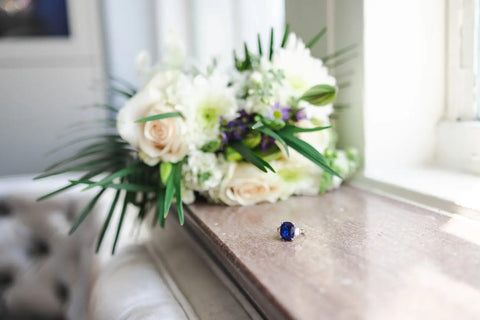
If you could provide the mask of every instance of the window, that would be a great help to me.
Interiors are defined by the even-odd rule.
[[[447,60],[447,106],[444,120],[439,124],[437,132],[437,144],[436,149],[438,161],[441,165],[468,172],[480,174],[480,57],[480,24],[480,0],[453,0],[448,2],[447,11],[448,15],[447,38],[448,55]]]
[[[359,57],[352,68],[355,75],[350,88],[340,94],[352,107],[341,114],[343,118],[338,126],[343,145],[354,145],[364,152],[364,171],[354,183],[358,186],[373,189],[452,212],[461,207],[480,209],[478,194],[480,188],[479,177],[473,173],[480,173],[480,124],[478,120],[475,96],[476,68],[478,64],[477,43],[478,0],[426,1],[407,0],[403,1],[389,0],[382,1],[370,0],[357,1],[343,0],[339,1],[325,1],[330,16],[329,31],[334,50],[355,42],[360,45]],[[453,18],[461,19],[464,29],[453,30]],[[471,42],[463,42],[463,49],[459,41],[461,37]],[[305,24],[315,22],[304,17]],[[468,22],[471,29],[465,29]]]

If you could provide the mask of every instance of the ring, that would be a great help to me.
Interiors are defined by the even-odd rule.
[[[276,229],[279,233],[282,240],[287,241],[292,241],[294,237],[304,233],[303,230],[295,226],[293,223],[286,221],[287,222],[282,222],[281,226]]]

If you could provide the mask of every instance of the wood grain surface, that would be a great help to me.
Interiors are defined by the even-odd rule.
[[[315,197],[294,197],[280,203],[243,207],[232,207],[204,204],[189,205],[186,223],[257,306],[266,318],[277,319],[480,319],[480,221],[458,216],[430,211],[354,188],[346,186],[339,190]],[[292,221],[306,233],[289,242],[281,241],[276,230],[282,221]]]

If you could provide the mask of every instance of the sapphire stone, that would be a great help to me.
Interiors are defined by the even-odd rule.
[[[289,222],[283,222],[280,227],[279,229],[280,237],[285,241],[292,241],[295,235],[295,227],[293,223]]]

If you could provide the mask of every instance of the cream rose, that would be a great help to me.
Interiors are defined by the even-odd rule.
[[[216,193],[217,198],[224,203],[228,205],[250,205],[262,202],[275,202],[279,199],[286,199],[288,195],[285,192],[284,186],[281,179],[275,174],[271,172],[265,173],[261,171],[251,164],[245,163],[229,163],[227,169],[226,174]]]
[[[167,74],[160,74],[151,80],[144,89],[131,98],[119,112],[117,119],[117,127],[121,137],[139,150],[139,154],[143,161],[149,165],[156,165],[159,161],[176,162],[184,158],[187,153],[187,145],[184,138],[186,130],[185,124],[183,119],[179,117],[169,118],[141,123],[135,123],[136,120],[149,116],[164,113],[177,111],[174,107],[166,101],[165,93],[170,87],[175,86],[175,79],[173,74],[165,73]]]

